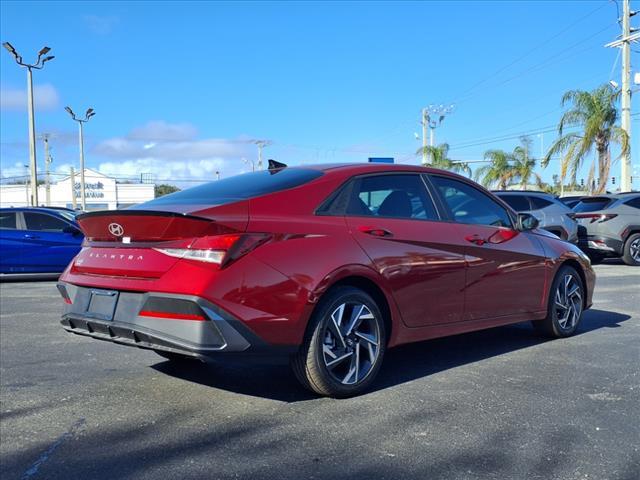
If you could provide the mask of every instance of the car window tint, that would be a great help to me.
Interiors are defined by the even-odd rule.
[[[596,211],[604,209],[611,203],[611,199],[606,197],[592,197],[583,199],[574,207],[574,212],[589,212]]]
[[[438,189],[445,203],[448,207],[455,221],[461,223],[508,227],[512,226],[509,215],[505,209],[487,195],[468,184],[452,179],[439,176],[433,176],[432,180]]]
[[[530,200],[532,206],[532,210],[537,210],[545,208],[549,206],[553,203],[547,199],[535,196],[529,196],[529,200]]]
[[[519,212],[526,211],[530,210],[530,206],[526,196],[520,195],[504,194],[506,195],[498,195],[499,197],[516,211]]]
[[[265,170],[242,174],[207,183],[163,196],[135,206],[131,209],[144,209],[150,206],[161,205],[195,204],[220,205],[268,194],[300,186],[322,176],[322,171],[304,168],[288,167],[277,170]]]
[[[16,216],[16,212],[0,212],[0,229],[17,229]]]
[[[32,212],[23,212],[27,230],[56,232],[60,232],[69,225],[62,220],[51,215]]]
[[[625,202],[626,205],[633,207],[637,209],[640,209],[640,197],[636,197]]]
[[[360,178],[356,181],[347,206],[347,215],[372,216],[395,218],[421,219],[425,220],[438,218],[434,207],[428,196],[423,182],[419,175],[405,174],[396,174],[392,175],[379,175]]]

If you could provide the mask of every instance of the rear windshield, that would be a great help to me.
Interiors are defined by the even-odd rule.
[[[527,197],[520,195],[514,195],[510,194],[508,195],[498,195],[499,197],[516,211],[519,212],[526,211],[530,210],[530,206]]]
[[[596,197],[592,198],[586,198],[581,200],[573,209],[576,212],[587,212],[598,211],[606,208],[610,204],[612,200],[610,198],[602,197]]]
[[[323,175],[321,171],[309,169],[290,167],[274,171],[261,171],[243,174],[204,184],[164,196],[139,205],[132,209],[143,209],[149,206],[158,205],[197,204],[219,205],[247,199],[299,186],[315,179]]]

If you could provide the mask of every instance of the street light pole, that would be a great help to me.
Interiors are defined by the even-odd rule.
[[[33,206],[38,206],[37,166],[36,157],[35,117],[34,112],[33,84],[32,79],[32,69],[41,70],[45,63],[55,58],[54,56],[49,56],[41,58],[50,51],[50,47],[43,47],[38,53],[37,61],[33,64],[24,63],[22,58],[15,49],[9,42],[4,42],[3,45],[13,56],[17,64],[27,69],[27,96],[28,110],[29,132],[29,138],[30,176],[31,192],[30,204]]]
[[[427,126],[430,130],[429,135],[429,144],[431,147],[435,146],[435,130],[442,122],[446,116],[452,112],[454,108],[454,104],[448,105],[434,105],[432,104],[422,110],[423,143],[423,165],[431,163],[430,159],[431,155],[427,156],[426,147],[426,132]]]
[[[262,157],[262,152],[263,148],[268,146],[272,144],[272,142],[268,140],[255,140],[253,143],[257,145],[258,149],[258,170],[262,170],[263,166]]]
[[[79,146],[80,168],[80,178],[81,202],[82,210],[86,210],[85,180],[85,164],[84,153],[83,130],[83,124],[89,121],[95,114],[94,108],[90,108],[86,111],[84,119],[78,118],[68,105],[65,109],[74,121],[78,122],[79,128]]]

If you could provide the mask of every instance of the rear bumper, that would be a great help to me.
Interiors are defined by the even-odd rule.
[[[592,252],[607,256],[622,256],[624,243],[620,240],[604,236],[594,235],[581,235],[579,239],[578,245],[584,252]]]
[[[98,315],[89,311],[92,295],[103,290],[60,282],[58,288],[64,297],[71,301],[66,306],[61,321],[63,328],[68,332],[110,342],[146,349],[166,351],[203,359],[227,354],[242,355],[276,356],[285,355],[295,351],[295,347],[269,345],[237,319],[205,299],[195,296],[161,293],[148,293],[112,291],[116,299],[112,315]]]

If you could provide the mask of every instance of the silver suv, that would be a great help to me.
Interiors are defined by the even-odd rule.
[[[573,220],[573,211],[553,195],[542,192],[509,190],[492,192],[519,213],[530,213],[538,219],[540,227],[556,235],[562,239],[576,244],[578,240],[578,226],[575,220]]]
[[[606,257],[621,257],[627,265],[640,266],[640,192],[611,195],[601,195],[584,198],[574,207],[575,217],[579,224],[579,246],[591,259],[593,264],[599,262]]]

